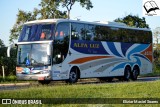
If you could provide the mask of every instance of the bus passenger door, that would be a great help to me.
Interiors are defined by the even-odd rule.
[[[58,47],[55,43],[54,45],[53,52],[53,57],[52,62],[53,66],[52,69],[52,79],[55,80],[59,80],[60,79],[60,75],[61,71],[63,58],[62,53],[59,47],[59,45]]]

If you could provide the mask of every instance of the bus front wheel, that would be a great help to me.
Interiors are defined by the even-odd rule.
[[[75,83],[79,80],[78,79],[79,75],[78,77],[79,72],[78,74],[78,68],[77,67],[73,67],[70,72],[69,76],[69,80],[68,78],[67,83],[72,83],[70,84]]]

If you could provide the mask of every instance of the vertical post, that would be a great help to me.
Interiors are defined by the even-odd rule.
[[[5,78],[4,67],[5,66],[2,66],[3,78],[4,79]]]
[[[70,10],[68,10],[68,14],[67,15],[68,19],[70,19]]]

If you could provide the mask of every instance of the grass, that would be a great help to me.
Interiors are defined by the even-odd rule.
[[[103,84],[96,84],[78,85],[73,85],[47,86],[42,86],[42,85],[35,87],[31,87],[26,89],[10,90],[5,90],[0,92],[0,98],[7,98],[5,97],[14,98],[56,98],[155,98],[160,97],[160,88],[159,90],[160,85],[160,81],[153,81],[151,82],[137,82],[121,83]]]
[[[5,78],[2,77],[4,76],[0,76],[0,83],[8,83],[13,82],[11,83],[15,82],[14,83],[18,80],[16,80],[16,76],[14,75],[8,75],[10,76],[5,76]]]
[[[160,98],[160,88],[159,90],[160,85],[160,81],[154,81],[150,82],[133,82],[125,83],[127,82],[122,83],[102,84],[96,84],[76,85],[65,85],[59,86],[61,85],[55,86],[43,86],[31,87],[26,89],[8,90],[0,91],[0,98],[43,98]],[[62,106],[60,107],[69,106],[80,106],[77,104],[71,105],[73,104],[64,104],[66,105],[60,104],[62,105],[55,105],[58,106]],[[108,106],[112,107],[119,104],[112,105],[110,104],[107,105],[101,104],[101,106]],[[93,104],[89,105],[81,104],[81,106],[94,106]],[[134,104],[134,106],[138,106],[138,104]],[[154,103],[154,107],[156,106],[159,107],[155,104]],[[152,105],[146,104],[152,107]],[[119,105],[119,106],[123,106],[123,105]],[[125,105],[126,107],[128,104]],[[140,105],[143,106],[143,104]],[[46,106],[48,105],[43,105]]]

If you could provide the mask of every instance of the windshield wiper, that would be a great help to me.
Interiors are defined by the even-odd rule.
[[[35,66],[42,66],[46,64],[42,63],[32,63],[33,66],[37,65]]]

